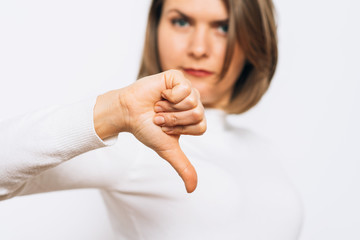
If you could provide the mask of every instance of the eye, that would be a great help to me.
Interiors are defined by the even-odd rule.
[[[186,19],[182,18],[174,18],[176,19],[172,19],[171,22],[173,25],[181,27],[184,27],[189,25],[189,23]]]
[[[228,24],[219,24],[217,28],[218,28],[218,29],[221,33],[226,34],[228,31]]]

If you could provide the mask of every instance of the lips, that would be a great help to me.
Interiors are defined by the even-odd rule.
[[[196,77],[205,77],[213,75],[215,73],[206,70],[200,69],[187,68],[183,68],[183,71],[188,74]]]

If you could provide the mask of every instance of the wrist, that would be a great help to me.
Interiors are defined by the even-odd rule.
[[[98,96],[94,108],[93,116],[94,126],[96,132],[99,137],[103,140],[110,137],[118,135],[121,132],[127,131],[128,126],[127,122],[127,118],[126,109],[122,103],[122,89],[118,89],[103,94]]]

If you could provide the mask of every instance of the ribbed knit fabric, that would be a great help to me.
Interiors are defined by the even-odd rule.
[[[5,199],[17,193],[26,180],[44,171],[85,152],[109,145],[100,139],[95,133],[93,123],[93,109],[96,99],[92,98],[70,105],[60,106],[56,106],[41,110],[14,118],[3,120],[0,123],[0,131],[1,135],[0,142],[1,149],[0,154],[0,199]]]
[[[0,155],[0,176],[1,198],[6,199],[14,196],[67,189],[84,188],[100,188],[117,239],[156,240],[220,240],[294,240],[298,238],[302,220],[302,212],[300,200],[278,163],[277,159],[264,141],[252,132],[229,123],[224,112],[217,110],[206,110],[208,129],[204,135],[196,137],[190,136],[181,136],[180,145],[198,172],[198,186],[194,193],[187,195],[184,185],[174,169],[153,151],[139,142],[130,133],[121,133],[113,146],[102,148],[107,144],[98,139],[92,125],[92,109],[95,101],[87,101],[73,105],[53,108],[33,114],[2,122],[0,131],[3,135],[1,146],[6,148]]]

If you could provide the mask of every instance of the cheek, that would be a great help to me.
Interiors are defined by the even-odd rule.
[[[158,35],[158,48],[161,67],[163,71],[176,68],[180,66],[185,52],[185,47],[183,39],[172,32],[172,30],[168,29],[167,28],[160,25],[159,24]]]
[[[226,40],[219,40],[214,43],[216,44],[213,44],[212,53],[214,61],[216,61],[216,64],[215,64],[219,70],[217,71],[221,71],[225,59],[226,51]]]

